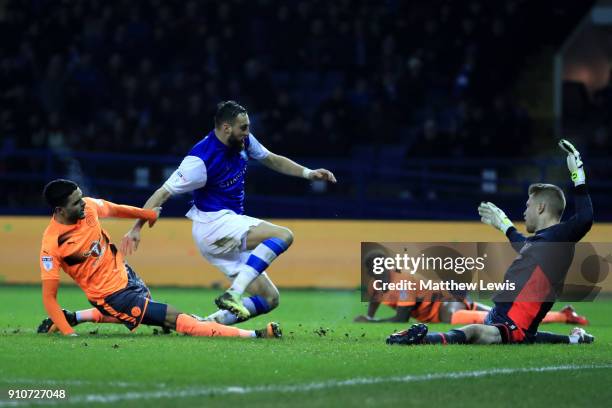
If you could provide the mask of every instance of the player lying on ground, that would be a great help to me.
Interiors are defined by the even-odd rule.
[[[476,324],[482,324],[491,307],[480,303],[468,301],[467,293],[452,293],[448,291],[418,289],[420,290],[374,290],[373,281],[382,279],[386,283],[399,283],[409,280],[415,282],[415,286],[418,286],[418,279],[413,275],[394,270],[390,270],[381,275],[363,277],[369,280],[367,285],[369,301],[367,315],[359,315],[353,320],[356,322],[375,323],[396,322],[407,323],[411,317],[422,323]],[[573,307],[568,305],[558,312],[548,312],[541,323],[562,323],[588,325],[588,320],[583,316],[578,316]],[[384,247],[377,246],[368,248],[371,252],[365,259],[364,269],[368,271],[372,270],[371,259],[377,256],[386,256]],[[395,315],[384,319],[375,318],[375,315],[381,304],[387,305],[396,311]]]
[[[355,317],[354,322],[369,323],[384,323],[391,322],[407,323],[411,317],[422,323],[478,324],[483,324],[491,307],[477,302],[471,302],[466,299],[462,301],[432,301],[428,299],[447,298],[449,294],[433,292],[410,300],[408,294],[401,294],[406,291],[391,291],[384,295],[382,302],[375,299],[369,301],[367,314]],[[559,311],[549,311],[543,319],[541,323],[560,323],[584,325],[589,325],[586,317],[578,315],[572,305],[567,305]],[[396,311],[395,315],[387,318],[376,318],[375,316],[381,304],[388,306]],[[400,275],[402,274],[392,272],[391,274]]]
[[[57,293],[59,285],[59,270],[63,269],[81,288],[94,308],[80,313],[80,318],[99,322],[122,323],[133,331],[141,324],[164,327],[186,334],[196,336],[259,337],[281,337],[280,329],[276,323],[271,323],[263,330],[243,330],[222,325],[215,322],[201,322],[169,305],[153,301],[148,288],[127,263],[124,263],[122,255],[111,241],[109,235],[101,226],[99,218],[113,217],[146,219],[151,227],[159,217],[160,207],[147,210],[129,206],[119,205],[100,199],[84,198],[78,185],[72,181],[59,179],[46,184],[43,194],[46,201],[53,209],[53,216],[43,235],[41,254],[41,271],[43,303],[50,320],[38,330],[52,332],[57,328],[64,335],[76,335],[72,326],[80,321],[76,318],[69,324],[57,301]]]
[[[170,177],[144,204],[144,208],[152,208],[160,206],[173,195],[184,193],[193,193],[193,205],[186,215],[192,222],[192,236],[203,257],[220,270],[231,282],[230,289],[215,300],[219,310],[205,319],[225,324],[232,324],[268,312],[279,305],[279,292],[265,272],[269,265],[293,243],[293,234],[289,229],[244,215],[244,185],[248,161],[253,158],[271,169],[283,174],[313,180],[336,182],[334,175],[326,169],[311,170],[298,164],[287,158],[268,151],[250,132],[250,122],[247,110],[232,100],[219,103],[214,120],[215,128],[202,140],[195,145]],[[139,220],[122,240],[121,250],[128,255],[136,250],[140,241],[140,231],[146,220]],[[245,291],[253,296],[242,298]]]
[[[518,294],[513,302],[494,298],[495,304],[486,317],[484,324],[473,324],[444,333],[429,333],[426,324],[417,324],[405,331],[393,334],[387,338],[387,343],[408,345],[469,343],[480,344],[514,343],[591,343],[595,338],[580,328],[573,329],[569,336],[537,331],[538,327],[546,313],[550,310],[554,303],[553,299],[563,284],[573,258],[575,245],[591,228],[593,221],[593,208],[586,188],[583,164],[578,152],[571,143],[563,140],[559,144],[567,153],[567,162],[574,185],[575,215],[564,222],[560,222],[565,206],[565,198],[561,189],[549,184],[535,184],[529,187],[529,197],[524,215],[527,232],[536,234],[526,237],[519,233],[502,210],[490,203],[482,203],[479,209],[482,222],[494,226],[505,234],[519,254],[507,271],[504,278],[517,284]],[[556,248],[554,254],[546,254],[546,248]],[[544,301],[533,301],[534,294]],[[564,243],[554,247],[549,243]]]

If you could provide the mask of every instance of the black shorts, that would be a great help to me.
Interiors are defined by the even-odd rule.
[[[128,276],[128,282],[126,287],[96,302],[89,302],[94,306],[103,314],[117,318],[129,329],[133,331],[141,324],[157,326],[163,326],[166,317],[167,305],[155,302],[151,298],[150,291],[146,285],[127,263],[125,264]]]
[[[506,315],[498,311],[496,307],[493,307],[486,316],[483,324],[497,327],[502,338],[502,343],[530,343],[532,339],[526,334],[524,330],[519,327]]]

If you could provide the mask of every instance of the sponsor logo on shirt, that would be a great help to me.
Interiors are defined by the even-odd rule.
[[[244,166],[238,174],[229,180],[228,180],[224,182],[220,183],[221,188],[226,188],[231,186],[235,184],[237,182],[243,177],[247,170],[247,166]]]
[[[83,253],[83,256],[86,257],[92,256],[95,257],[99,257],[102,251],[101,246],[99,241],[95,241],[91,243],[89,251]]]

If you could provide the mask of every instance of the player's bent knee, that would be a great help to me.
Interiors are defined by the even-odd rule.
[[[274,287],[274,292],[266,295],[265,298],[270,310],[272,310],[279,306],[280,300],[280,295],[278,291]]]
[[[502,342],[502,340],[498,328],[494,326],[482,325],[472,325],[478,327],[475,331],[474,337],[472,342],[476,344],[498,344]]]
[[[279,233],[278,238],[282,239],[285,242],[288,248],[293,242],[294,238],[293,232],[289,229],[285,227],[279,227]]]
[[[267,309],[266,313],[271,310],[279,306],[280,295],[278,290],[270,281],[270,284],[260,288],[257,292],[259,296],[265,300],[267,306],[266,309]]]
[[[169,328],[173,330],[176,330],[176,323],[178,316],[178,315],[182,313],[177,309],[172,306],[168,305],[167,308],[164,326]]]
[[[483,325],[477,324],[472,324],[465,326],[460,329],[461,330],[465,333],[467,342],[470,343],[474,343],[479,344],[482,334],[482,330],[481,330]]]

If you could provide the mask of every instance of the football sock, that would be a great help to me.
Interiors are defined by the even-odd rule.
[[[78,323],[84,322],[107,323],[121,323],[121,321],[113,317],[102,314],[99,310],[95,308],[90,308],[92,309],[87,309],[76,312],[76,319]]]
[[[451,319],[451,324],[483,324],[485,318],[488,312],[484,311],[468,310],[458,310],[452,314]],[[564,314],[559,312],[548,312],[543,319],[542,323],[566,323],[568,317]]]
[[[251,297],[242,299],[242,303],[250,313],[251,318],[261,314],[269,313],[270,309],[270,306],[264,298],[260,296],[253,296]],[[236,323],[237,319],[236,315],[226,310],[219,310],[208,316],[207,320],[215,321],[221,324],[230,325]]]
[[[424,344],[463,344],[467,343],[467,339],[465,333],[461,330],[457,329],[453,329],[445,333],[431,333],[426,335],[423,341]]]
[[[177,332],[193,336],[201,336],[212,337],[216,336],[227,337],[256,337],[255,331],[251,330],[244,330],[219,324],[215,322],[201,322],[189,315],[182,313],[178,315],[176,323],[176,330]]]
[[[547,313],[542,321],[542,323],[566,323],[567,321],[567,316],[563,313],[551,311]]]
[[[287,244],[279,238],[274,237],[265,240],[258,245],[252,252],[245,263],[238,268],[238,274],[231,286],[229,290],[240,295],[244,292],[250,283],[260,274],[281,254],[288,248]]]
[[[483,324],[485,318],[488,312],[484,311],[468,310],[458,310],[453,313],[451,317],[451,324],[460,324],[464,325],[469,324]]]
[[[537,332],[537,335],[535,337],[535,343],[540,343],[555,344],[562,343],[566,344],[573,343],[578,343],[579,336],[563,335],[547,332]],[[575,339],[571,338],[575,337]]]

